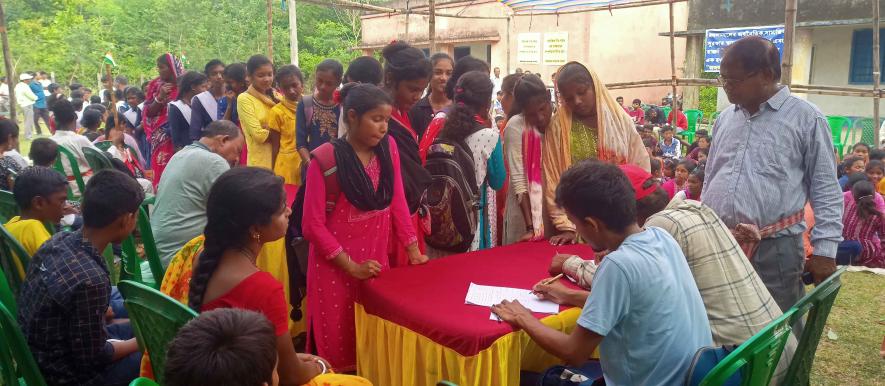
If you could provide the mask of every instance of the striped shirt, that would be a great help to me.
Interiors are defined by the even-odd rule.
[[[806,201],[810,201],[816,223],[810,234],[815,255],[835,258],[838,243],[842,240],[842,219],[843,203],[837,178],[834,149],[829,126],[821,112],[811,103],[791,95],[789,88],[784,85],[775,95],[761,105],[758,113],[752,114],[739,106],[731,106],[723,111],[714,124],[715,141],[711,147],[707,161],[705,183],[702,192],[703,201],[713,209],[730,229],[741,223],[754,224],[761,228],[803,210]],[[806,228],[804,221],[773,235],[774,237],[802,234]]]

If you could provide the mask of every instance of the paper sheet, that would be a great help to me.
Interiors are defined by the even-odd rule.
[[[475,305],[489,307],[496,304],[500,304],[504,300],[512,301],[517,300],[525,307],[534,312],[540,313],[555,314],[559,313],[559,305],[553,302],[539,299],[527,289],[523,289],[504,287],[478,285],[471,282],[465,300],[465,304]],[[497,320],[496,316],[492,314],[489,320]]]

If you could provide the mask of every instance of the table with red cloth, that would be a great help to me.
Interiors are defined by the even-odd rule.
[[[530,289],[534,284],[547,277],[551,259],[558,252],[578,255],[589,260],[594,256],[590,247],[581,245],[554,247],[545,241],[513,245],[446,257],[421,265],[393,269],[362,283],[355,307],[357,344],[358,374],[369,379],[376,385],[397,386],[435,385],[439,380],[449,380],[461,386],[518,385],[520,369],[539,372],[561,362],[538,346],[522,331],[515,332],[508,324],[490,320],[490,308],[465,304],[465,297],[470,283],[476,284]],[[574,329],[581,308],[561,307],[558,315],[534,314],[546,325],[567,333]]]

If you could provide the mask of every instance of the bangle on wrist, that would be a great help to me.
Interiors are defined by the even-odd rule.
[[[320,365],[321,369],[321,373],[319,374],[326,374],[328,370],[326,364],[321,360],[317,359],[316,362]]]

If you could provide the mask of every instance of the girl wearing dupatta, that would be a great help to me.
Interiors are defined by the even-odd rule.
[[[177,79],[184,71],[182,64],[172,53],[167,53],[160,56],[157,60],[158,77],[152,80],[147,87],[144,109],[143,127],[151,145],[151,165],[153,172],[153,184],[156,189],[166,165],[171,158],[175,151],[171,136],[167,131],[167,122],[168,118],[167,107],[168,103],[177,99],[178,94]]]
[[[542,151],[542,164],[545,208],[548,213],[549,226],[545,226],[545,233],[553,245],[573,244],[576,238],[575,227],[567,218],[565,213],[555,204],[555,193],[560,177],[572,164],[588,159],[597,159],[616,164],[633,164],[650,171],[650,159],[631,117],[624,110],[611,96],[604,83],[594,72],[578,62],[569,62],[559,69],[556,81],[562,104],[553,117],[551,125],[545,134]]]
[[[244,134],[248,150],[247,157],[247,166],[261,167],[273,171],[273,157],[274,143],[278,144],[280,140],[280,133],[269,129],[269,114],[272,108],[279,103],[280,96],[272,89],[274,74],[272,63],[264,55],[254,55],[247,61],[247,69],[251,83],[246,92],[240,94],[237,98],[237,106],[241,127]],[[257,265],[261,270],[269,273],[284,286],[287,303],[290,299],[288,268],[286,260],[285,240],[282,238],[275,241],[265,243],[257,259]]]
[[[308,261],[307,305],[308,351],[314,349],[337,369],[344,371],[354,370],[356,365],[356,339],[353,303],[360,281],[377,276],[390,267],[388,258],[391,245],[406,245],[409,261],[414,264],[426,262],[427,258],[421,254],[410,218],[404,190],[397,143],[389,136],[386,122],[392,110],[392,99],[375,85],[349,83],[340,92],[348,127],[347,139],[337,139],[322,145],[312,152],[313,160],[308,166],[302,226],[305,238],[311,243]],[[338,197],[328,197],[328,181],[336,181],[339,189]],[[335,174],[325,175],[323,170],[332,170],[334,161]],[[389,238],[396,239],[397,243],[390,243]]]
[[[241,127],[244,133],[248,150],[247,159],[247,165],[273,170],[273,143],[279,143],[279,133],[269,130],[268,125],[268,114],[273,107],[279,103],[280,96],[272,89],[274,74],[273,66],[268,58],[262,55],[254,55],[247,61],[247,68],[251,84],[245,93],[240,94],[237,98],[237,106]]]
[[[419,212],[422,197],[431,180],[429,173],[423,168],[418,149],[418,136],[411,126],[408,112],[421,97],[429,82],[432,72],[432,65],[422,51],[402,41],[394,41],[383,49],[382,54],[385,60],[384,71],[384,87],[393,100],[393,109],[388,122],[388,134],[395,140],[398,150],[402,174],[402,181],[408,208],[417,237],[419,248],[423,254],[425,249],[424,236],[429,227],[428,218],[422,218]],[[391,248],[391,266],[395,267],[408,265],[409,261],[404,244],[394,244]],[[396,243],[396,238],[390,237],[391,241]]]
[[[283,178],[286,184],[301,185],[301,158],[296,148],[296,108],[303,90],[303,76],[299,68],[293,65],[286,65],[279,69],[276,76],[279,88],[284,96],[277,105],[272,108],[268,117],[268,128],[273,131],[279,133],[279,142],[274,150],[274,172]]]
[[[551,120],[552,108],[546,86],[536,75],[526,75],[517,80],[512,90],[514,102],[509,112],[514,115],[510,118],[504,131],[504,149],[509,168],[510,184],[507,194],[504,218],[504,234],[502,240],[504,246],[523,241],[534,241],[542,239],[544,235],[543,218],[543,196],[541,166],[542,135],[547,129]]]

